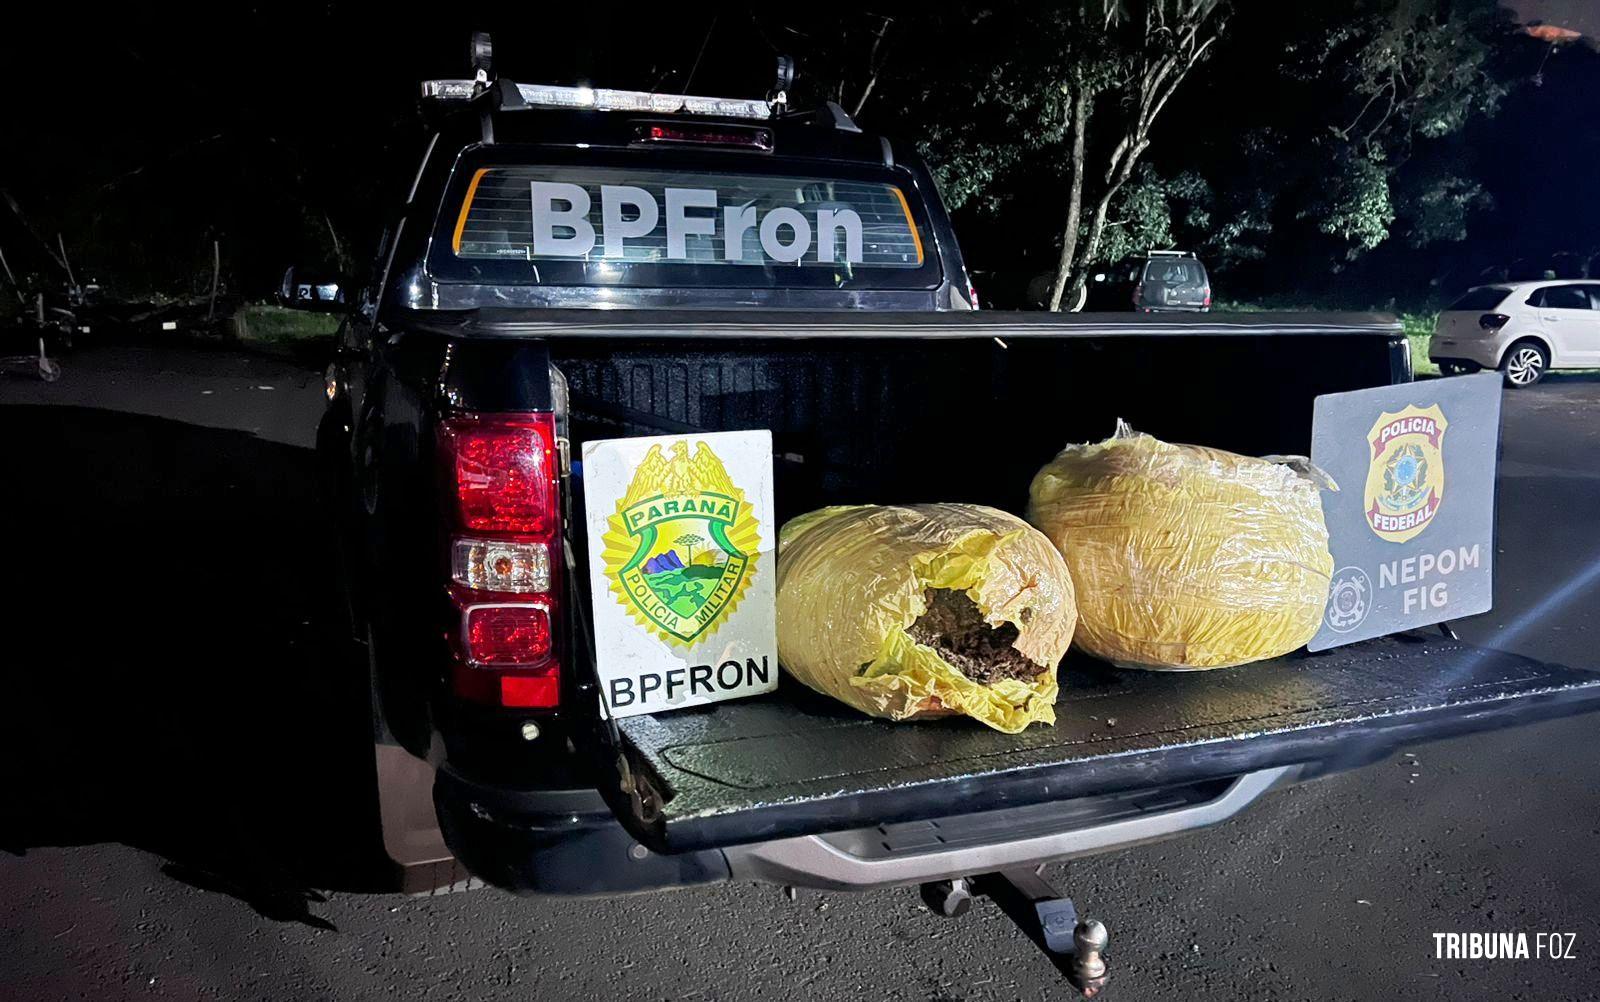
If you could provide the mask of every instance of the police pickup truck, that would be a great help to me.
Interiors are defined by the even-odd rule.
[[[1600,692],[1596,676],[1413,632],[1214,673],[1128,673],[1075,654],[1062,663],[1057,722],[1008,736],[962,720],[900,725],[867,718],[777,677],[776,658],[709,662],[692,707],[645,713],[602,699],[595,653],[613,640],[597,620],[587,516],[584,448],[603,441],[747,431],[769,434],[773,524],[829,503],[963,501],[1021,511],[1030,477],[1063,443],[1104,438],[1118,417],[1157,436],[1255,455],[1307,453],[1317,396],[1411,381],[1407,344],[1393,318],[1374,315],[1044,315],[980,311],[932,176],[907,145],[865,133],[833,103],[808,113],[788,109],[780,87],[766,100],[727,99],[521,84],[494,76],[485,40],[477,40],[473,78],[424,84],[436,131],[377,259],[374,280],[343,326],[319,443],[337,510],[355,621],[370,667],[386,828],[437,821],[451,855],[425,887],[476,879],[530,893],[609,894],[735,879],[834,889],[919,885],[937,909],[956,914],[979,892],[1010,901],[1046,947],[1070,955],[1057,902],[1033,875],[1039,864],[1177,834],[1227,819],[1276,786],[1379,760],[1404,743],[1594,708]],[[1330,622],[1349,623],[1368,598],[1359,582],[1341,583]],[[753,698],[710,699],[720,687],[760,690]]]

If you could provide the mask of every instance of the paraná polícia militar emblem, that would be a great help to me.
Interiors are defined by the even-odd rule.
[[[697,441],[691,457],[689,440],[672,443],[670,459],[659,444],[652,446],[637,468],[604,533],[602,559],[610,590],[641,625],[673,646],[689,647],[710,637],[731,614],[748,588],[757,562],[760,539],[754,511],[708,444]]]
[[[1442,445],[1448,422],[1437,404],[1422,409],[1410,404],[1399,413],[1382,413],[1369,433],[1370,458],[1364,498],[1365,518],[1369,527],[1378,537],[1393,542],[1404,542],[1423,532],[1436,516],[1445,492],[1445,475]]]

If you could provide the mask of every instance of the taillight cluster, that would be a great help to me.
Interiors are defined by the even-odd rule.
[[[561,524],[555,424],[551,413],[459,414],[443,420],[437,436],[449,519],[447,592],[453,609],[450,638],[456,658],[452,687],[463,698],[513,707],[553,708],[559,704],[559,587]]]

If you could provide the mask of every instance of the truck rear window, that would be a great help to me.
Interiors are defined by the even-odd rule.
[[[442,209],[429,266],[436,276],[500,284],[672,286],[847,286],[900,288],[936,286],[940,275],[914,188],[910,194],[891,177],[808,177],[792,170],[769,173],[667,169],[657,166],[487,164],[466,167]]]
[[[731,266],[778,264],[833,267],[839,263],[872,268],[916,268],[924,255],[906,199],[897,186],[872,182],[595,168],[586,169],[506,166],[477,168],[460,211],[451,247],[459,257],[535,260],[596,259],[630,263],[682,262]]]

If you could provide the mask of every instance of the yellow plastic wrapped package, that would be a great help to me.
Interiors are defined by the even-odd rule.
[[[1077,617],[1072,584],[1063,559],[1045,536],[1015,516],[992,508],[957,504],[827,507],[790,520],[779,532],[777,627],[780,663],[798,682],[872,715],[894,719],[964,714],[1006,733],[1017,733],[1036,720],[1053,724],[1057,664],[1069,647]]]
[[[1075,639],[1080,648],[1122,667],[1164,670],[1196,670],[1231,666],[1285,654],[1308,642],[1317,630],[1328,594],[1333,562],[1318,490],[1337,486],[1303,460],[1253,458],[1207,448],[1172,444],[1132,431],[1120,421],[1113,437],[1097,444],[1068,446],[1037,474],[1031,485],[1028,518],[1060,548],[1075,582],[1081,621]]]

